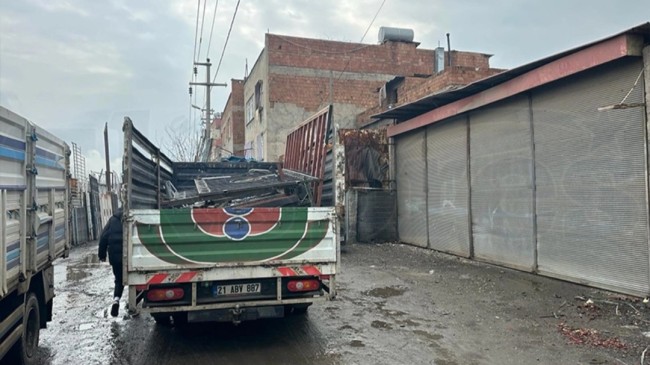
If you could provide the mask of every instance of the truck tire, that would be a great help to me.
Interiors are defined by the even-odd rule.
[[[21,337],[14,345],[8,354],[9,363],[21,365],[36,365],[38,360],[37,353],[40,330],[40,313],[39,302],[35,294],[29,292],[25,305],[25,312],[23,318],[23,332]]]
[[[153,318],[157,325],[167,327],[171,326],[171,317],[169,313],[151,313],[152,318]]]

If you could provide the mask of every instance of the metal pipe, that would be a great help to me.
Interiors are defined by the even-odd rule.
[[[539,264],[538,265],[539,245],[537,231],[537,191],[536,160],[535,137],[535,129],[532,93],[529,92],[527,96],[530,134],[531,156],[531,173],[532,207],[532,225],[534,245],[533,262],[532,272],[537,272]]]
[[[111,179],[110,160],[109,151],[108,136],[107,123],[105,123],[104,135],[105,153],[106,174],[105,178],[106,180],[107,192],[111,194]]]
[[[446,33],[447,40],[448,56],[448,61],[447,63],[450,68],[451,66],[451,54],[450,37],[450,33]]]
[[[646,105],[645,123],[644,130],[645,135],[644,139],[645,149],[644,147],[645,171],[645,206],[647,210],[650,205],[649,166],[650,163],[649,158],[649,147],[648,143],[650,123],[650,46],[645,46],[642,51],[642,57],[644,70],[643,72],[645,89],[644,93],[645,97],[644,101]],[[650,213],[646,215],[646,229],[648,232],[648,247],[650,250]],[[650,282],[650,274],[649,272],[648,282]],[[650,256],[646,259],[650,260]]]

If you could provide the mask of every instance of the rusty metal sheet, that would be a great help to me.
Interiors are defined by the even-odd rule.
[[[340,141],[345,147],[345,174],[346,188],[358,187],[389,188],[389,144],[386,129],[370,129],[366,130],[346,129],[340,129],[338,133]]]
[[[296,171],[316,177],[320,180],[312,184],[314,193],[313,200],[315,205],[320,206],[323,196],[323,182],[325,173],[326,157],[331,127],[331,116],[332,106],[330,105],[306,120],[297,127],[287,136],[287,140],[285,154],[284,167]]]

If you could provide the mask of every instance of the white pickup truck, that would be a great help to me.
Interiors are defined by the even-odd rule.
[[[245,162],[191,163],[175,163],[166,157],[134,127],[130,119],[125,118],[124,188],[123,195],[124,219],[124,279],[129,288],[129,306],[131,310],[150,313],[159,324],[212,321],[235,322],[265,318],[277,318],[289,313],[304,313],[313,302],[334,298],[336,294],[335,280],[340,260],[339,235],[334,207],[284,206],[235,206],[225,203],[199,207],[195,204],[169,205],[169,198],[177,188],[194,185],[196,180],[208,182],[212,179],[232,179],[239,174],[251,171],[276,171],[260,178],[278,173],[286,177],[289,171],[274,170],[278,164]],[[230,196],[246,189],[235,186],[227,192]],[[287,188],[286,179],[272,185],[279,189]],[[265,201],[286,201],[292,197],[279,197]],[[240,179],[242,186],[249,186],[250,180]],[[213,196],[211,201],[218,202],[218,197]]]

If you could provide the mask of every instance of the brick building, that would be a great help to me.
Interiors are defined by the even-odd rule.
[[[489,62],[490,54],[456,51],[446,52],[441,48],[437,48],[435,53],[440,54],[439,60],[445,62],[438,62],[435,73],[426,77],[396,77],[385,84],[379,91],[378,103],[357,116],[357,126],[361,128],[381,126],[382,120],[370,117],[389,109],[413,102],[430,95],[456,89],[482,79],[504,71],[500,69],[490,68]],[[392,120],[384,121],[390,124]]]
[[[211,161],[217,161],[221,159],[222,155],[222,120],[221,115],[217,114],[213,119],[210,124],[210,132],[209,137],[210,146],[208,160]]]
[[[222,136],[222,148],[238,155],[242,152],[246,157],[267,161],[278,161],[284,154],[286,136],[295,126],[328,104],[333,104],[333,123],[341,128],[357,128],[369,124],[371,115],[378,113],[393,105],[386,102],[388,98],[393,97],[392,103],[406,102],[453,85],[462,85],[490,75],[497,71],[489,68],[489,55],[478,53],[424,49],[418,48],[419,43],[403,39],[399,40],[384,39],[378,44],[364,44],[294,37],[266,33],[265,46],[244,82],[240,93],[241,80],[233,80],[233,88],[223,115]],[[442,70],[441,62],[448,63],[450,53],[452,66]],[[244,147],[238,148],[240,139]]]
[[[412,77],[433,75],[434,69],[434,50],[418,49],[418,42],[386,41],[380,44],[363,44],[292,37],[272,34],[265,34],[265,46],[245,82],[244,90],[245,112],[245,144],[250,157],[266,161],[277,160],[284,154],[286,135],[299,123],[331,102],[333,106],[333,122],[341,128],[356,128],[356,115],[378,104],[378,89],[396,76]]]
[[[231,79],[231,92],[225,106],[222,114],[221,139],[221,157],[228,157],[229,155],[244,156],[245,152],[244,145],[244,80]]]

